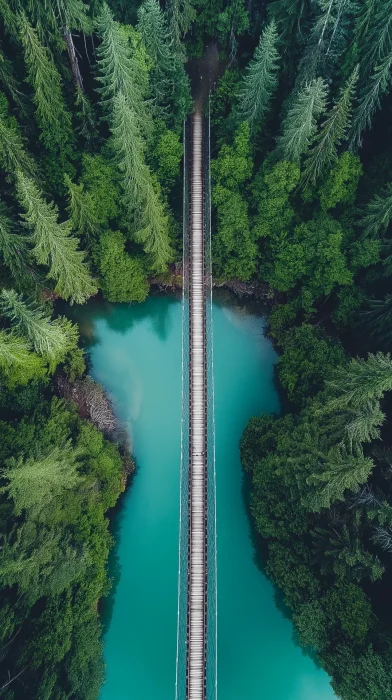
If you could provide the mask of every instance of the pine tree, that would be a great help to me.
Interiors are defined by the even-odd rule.
[[[360,222],[363,228],[363,237],[369,237],[374,238],[385,233],[392,219],[392,182],[385,187],[385,188],[382,194],[374,197],[367,206],[366,216]]]
[[[317,120],[319,116],[325,113],[328,88],[325,82],[320,77],[307,85],[299,92],[283,123],[283,134],[278,140],[278,151],[282,153],[283,159],[297,163],[303,154],[307,153],[316,135],[317,129]]]
[[[306,505],[310,510],[318,512],[323,508],[328,508],[337,500],[344,500],[346,490],[357,492],[362,484],[366,483],[374,466],[373,460],[365,456],[360,449],[354,454],[343,446],[340,445],[331,449],[327,455],[320,460],[319,472],[313,474],[307,479],[307,483],[317,488],[307,499]]]
[[[169,22],[170,33],[173,41],[174,47],[180,57],[184,52],[181,40],[185,34],[189,31],[192,23],[196,17],[196,13],[193,7],[191,0],[169,0],[167,7]]]
[[[76,110],[76,115],[78,119],[79,125],[76,127],[78,134],[84,138],[86,142],[86,148],[91,148],[97,135],[96,121],[93,107],[88,97],[78,85],[76,91],[76,98],[75,102]]]
[[[47,203],[32,180],[26,177],[19,171],[17,175],[17,193],[20,202],[25,211],[23,217],[31,230],[34,244],[33,254],[40,265],[49,265],[49,272],[48,277],[55,280],[56,284],[55,291],[62,297],[77,303],[84,303],[91,295],[95,294],[97,290],[84,259],[86,254],[78,250],[78,240],[71,236],[72,225],[69,221],[58,223],[58,209],[53,203]]]
[[[9,0],[0,0],[0,15],[2,18],[7,35],[15,42],[18,43],[19,39],[18,23],[18,19],[16,15],[11,8]]]
[[[18,295],[13,289],[7,290],[3,289],[0,298],[0,306],[3,315],[10,319],[13,328],[16,334],[22,338],[27,339],[37,353],[47,359],[53,360],[59,355],[65,354],[67,343],[67,337],[59,325],[51,321],[49,317],[44,311],[42,307],[32,303],[26,303],[21,295]]]
[[[54,5],[54,11],[57,17],[58,26],[62,29],[82,31],[85,35],[92,32],[92,23],[90,18],[88,15],[88,5],[84,4],[83,0],[55,0]]]
[[[25,340],[12,333],[7,333],[4,329],[0,333],[0,368],[7,378],[14,368],[22,369],[27,377],[39,372],[37,372],[38,367],[42,361],[35,354],[31,352]]]
[[[171,81],[173,74],[173,57],[171,49],[171,42],[165,16],[157,0],[144,0],[138,11],[138,21],[137,28],[141,35],[149,56],[152,62],[154,74],[153,78],[155,95],[161,99],[166,97],[171,88]]]
[[[112,135],[111,146],[115,162],[121,173],[124,196],[123,201],[135,223],[136,229],[135,238],[143,245],[145,252],[151,255],[153,268],[157,271],[163,271],[171,257],[171,253],[168,234],[168,219],[158,192],[158,184],[154,182],[150,171],[144,160],[143,142],[138,129],[136,115],[130,107],[124,95],[120,93],[115,99],[111,129]]]
[[[15,118],[8,115],[8,105],[4,93],[0,97],[0,161],[3,168],[11,177],[14,177],[17,170],[21,170],[31,176],[35,174],[36,168],[32,157],[26,152],[24,143],[19,126]]]
[[[392,294],[387,294],[385,298],[381,300],[369,300],[369,311],[366,312],[364,316],[365,322],[370,332],[380,343],[387,348],[390,347],[392,339]]]
[[[392,47],[392,39],[391,35],[392,27],[392,0],[383,0],[383,2],[375,2],[372,0],[364,3],[362,15],[358,21],[358,40],[360,48],[361,70],[360,82],[362,83],[374,73],[374,69],[383,62],[387,55],[390,54]]]
[[[115,97],[121,92],[125,97],[137,117],[139,128],[147,132],[150,122],[144,101],[144,93],[146,88],[139,76],[140,72],[136,61],[131,54],[129,42],[121,26],[114,20],[111,12],[105,2],[98,20],[98,32],[102,41],[97,49],[99,74],[98,81],[102,84],[98,91],[101,96],[101,103],[104,108],[109,109],[109,114],[113,110]]]
[[[26,273],[28,254],[26,237],[14,232],[14,225],[3,203],[0,201],[0,251],[3,256],[4,262],[10,270],[15,281],[20,284]]]
[[[3,85],[6,92],[10,96],[17,106],[21,115],[25,117],[29,116],[29,110],[26,96],[23,94],[21,86],[15,75],[12,62],[7,59],[0,50],[0,80]]]
[[[160,115],[167,118],[167,113],[176,115],[175,121],[182,122],[190,106],[190,99],[189,86],[182,61],[175,53],[164,13],[161,9],[158,0],[144,0],[138,12],[138,28],[152,63],[152,69],[150,75],[150,84],[153,98],[161,108]]]
[[[339,98],[328,114],[313,145],[305,162],[302,181],[304,185],[311,184],[315,184],[320,175],[324,173],[338,158],[337,149],[344,139],[350,126],[351,114],[351,107],[356,84],[358,77],[358,69],[356,68],[352,75],[340,92]]]
[[[353,123],[350,142],[352,149],[361,145],[361,139],[363,130],[371,127],[373,114],[381,106],[381,97],[388,91],[391,81],[392,53],[392,46],[391,51],[375,69],[373,74],[368,82],[360,92],[359,103],[354,113]]]
[[[22,457],[9,459],[7,467],[1,469],[1,477],[7,480],[7,485],[1,489],[2,493],[7,492],[14,502],[14,513],[19,516],[24,510],[33,511],[36,516],[42,509],[46,508],[52,499],[60,497],[64,491],[72,489],[81,484],[82,480],[77,471],[77,459],[80,453],[68,443],[61,448],[55,447],[47,455],[36,458],[30,457],[26,459]]]
[[[357,31],[357,42],[360,57],[359,102],[354,114],[353,125],[351,137],[351,146],[354,148],[360,145],[362,132],[371,126],[373,114],[380,106],[382,96],[389,90],[391,83],[392,49],[392,0],[383,0],[383,2],[375,2],[371,1],[365,3],[362,15],[359,19]]]
[[[392,389],[392,360],[390,354],[383,354],[378,351],[377,355],[369,354],[368,359],[352,360],[348,365],[337,368],[333,378],[326,383],[330,396],[326,403],[326,411],[351,409],[358,409],[370,402],[382,400],[384,393]]]
[[[319,9],[310,32],[306,48],[298,70],[298,84],[303,84],[314,79],[321,74],[325,77],[329,77],[340,56],[344,53],[347,44],[348,34],[355,14],[356,6],[355,0],[316,0],[315,5]]]
[[[67,174],[65,177],[65,183],[68,189],[69,196],[67,210],[69,214],[73,230],[79,236],[85,236],[88,238],[97,234],[99,230],[99,223],[97,219],[94,203],[89,193],[84,190],[83,184],[78,185],[72,182]]]
[[[120,92],[114,100],[114,106],[111,125],[112,139],[111,144],[114,162],[120,171],[123,193],[123,201],[130,214],[136,210],[140,210],[141,194],[145,177],[147,177],[147,167],[144,160],[144,142],[140,134],[137,117],[135,113],[129,105],[124,95]]]
[[[20,26],[20,37],[24,50],[24,56],[28,74],[28,80],[34,91],[34,100],[36,107],[36,115],[38,124],[42,130],[41,137],[47,149],[50,150],[56,147],[60,148],[70,139],[71,129],[71,117],[66,107],[62,93],[61,79],[49,50],[40,43],[36,30],[30,25],[24,13],[21,13],[19,18]]]
[[[359,409],[352,411],[349,421],[347,422],[346,429],[351,450],[358,448],[361,444],[369,442],[380,438],[380,427],[385,420],[385,415],[381,410],[379,401],[375,400],[364,403]]]
[[[371,24],[373,20],[376,7],[377,3],[377,0],[364,0],[362,7],[359,8],[356,24],[356,37],[360,44],[362,44],[365,36],[368,31]]]
[[[159,272],[164,272],[167,268],[167,264],[172,258],[172,253],[169,240],[168,231],[168,218],[158,192],[157,193],[158,185],[149,177],[145,183],[144,204],[143,215],[140,221],[140,225],[135,235],[136,240],[142,244],[145,252],[151,256],[153,269]]]
[[[244,78],[242,90],[239,94],[239,110],[244,120],[248,121],[253,131],[260,126],[269,108],[270,102],[278,84],[278,66],[279,56],[277,48],[278,34],[275,22],[273,20],[264,30],[261,36],[253,58],[248,67]]]
[[[302,43],[304,33],[304,29],[307,24],[310,10],[310,0],[276,0],[268,4],[267,10],[269,20],[273,20],[276,22],[281,40],[282,52],[287,53],[291,57],[294,43]]]

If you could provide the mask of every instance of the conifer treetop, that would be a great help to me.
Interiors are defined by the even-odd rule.
[[[241,92],[239,94],[239,110],[244,120],[248,121],[253,130],[261,124],[268,110],[272,96],[278,84],[279,54],[277,49],[278,35],[276,24],[273,19],[265,28],[261,35],[258,46],[246,71]]]

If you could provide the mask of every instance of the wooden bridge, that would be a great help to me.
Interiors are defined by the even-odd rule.
[[[183,305],[183,368],[182,485],[182,502],[180,522],[179,619],[178,630],[176,700],[216,700],[216,569],[215,484],[212,348],[212,290],[209,212],[209,125],[200,112],[195,111],[185,132],[184,203],[184,282]]]
[[[203,199],[202,146],[202,117],[200,113],[194,113],[192,123],[191,203],[189,264],[190,268],[190,353],[189,372],[190,400],[189,423],[190,445],[189,496],[190,500],[189,515],[189,545],[188,622],[187,678],[188,691],[186,696],[190,700],[205,700],[206,637],[206,612],[207,570],[206,563],[207,541],[206,514],[206,418],[206,338],[205,315],[205,288]]]

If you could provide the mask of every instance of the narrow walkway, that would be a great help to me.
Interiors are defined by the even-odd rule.
[[[189,510],[188,574],[188,637],[187,660],[187,700],[204,700],[206,693],[206,615],[207,585],[206,554],[207,550],[206,495],[206,443],[207,400],[206,391],[206,349],[204,243],[203,200],[203,174],[202,170],[203,148],[203,125],[201,112],[196,112],[192,118],[191,196],[190,235],[190,294],[189,298],[190,312],[190,362],[189,366],[190,398],[189,426],[190,434]]]

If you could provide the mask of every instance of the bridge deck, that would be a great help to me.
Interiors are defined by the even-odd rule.
[[[206,511],[206,409],[207,402],[206,391],[206,348],[204,242],[202,153],[203,127],[202,115],[196,111],[192,119],[191,213],[190,222],[190,277],[189,281],[190,327],[190,362],[189,366],[190,380],[190,458],[189,484],[190,506],[189,510],[188,633],[187,666],[187,700],[205,700],[206,660],[206,602],[207,580],[206,562],[207,540]]]

